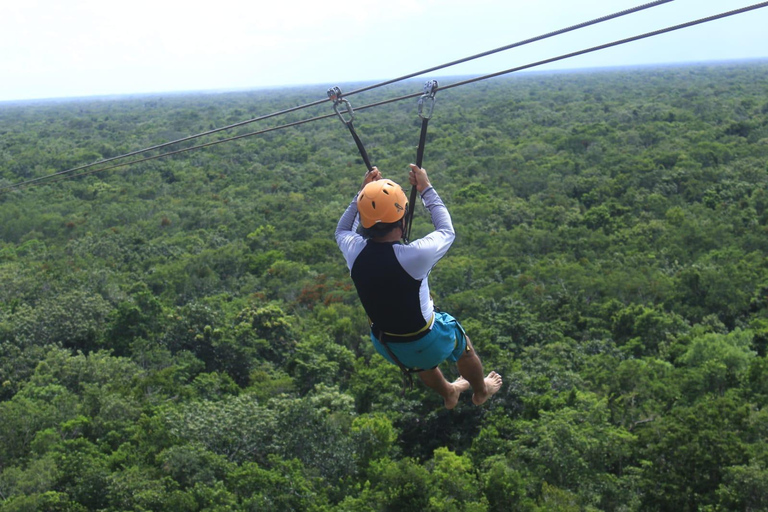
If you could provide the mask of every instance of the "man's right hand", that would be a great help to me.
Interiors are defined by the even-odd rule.
[[[419,168],[416,164],[410,164],[409,179],[411,185],[415,186],[418,192],[421,193],[425,190],[431,186],[427,173],[423,168]]]

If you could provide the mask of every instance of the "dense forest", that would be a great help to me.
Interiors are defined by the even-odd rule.
[[[365,316],[332,235],[338,219],[357,190],[365,170],[348,131],[333,118],[89,176],[6,190],[0,196],[0,511],[604,511],[767,511],[768,505],[768,63],[746,63],[514,75],[438,93],[423,164],[454,218],[457,240],[429,278],[437,305],[461,320],[488,369],[504,376],[503,389],[481,408],[473,405],[467,392],[455,410],[445,411],[440,398],[420,384],[403,395],[398,369],[373,353]],[[0,188],[322,98],[325,87],[0,104]],[[356,113],[355,127],[384,176],[405,183],[421,126],[414,99]],[[349,98],[355,106],[422,90],[415,80]],[[333,112],[329,105],[290,115],[275,124]],[[426,211],[416,210],[414,235],[425,235],[431,227]],[[267,122],[209,136],[209,141],[265,128]]]

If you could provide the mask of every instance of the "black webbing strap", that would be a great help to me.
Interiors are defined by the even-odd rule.
[[[333,107],[336,113],[339,117],[344,125],[348,128],[355,142],[368,171],[371,171],[373,168],[366,150],[360,138],[354,128],[353,122],[354,118],[354,112],[349,101],[342,97],[342,93],[339,87],[333,87],[327,91],[328,97],[334,102]],[[340,110],[340,105],[344,105],[344,111]],[[346,114],[349,118],[344,118]]]
[[[352,135],[355,142],[368,171],[371,171],[373,168],[367,153],[361,140],[357,134],[354,128],[352,121],[350,120],[349,122],[345,122],[349,130]]]
[[[382,346],[383,346],[391,358],[397,365],[401,371],[403,382],[403,388],[401,393],[401,397],[405,397],[405,391],[413,389],[413,378],[412,374],[424,371],[420,369],[412,369],[405,366],[395,355],[390,348],[389,345],[385,339],[385,332],[379,330],[374,333]]]
[[[435,96],[439,83],[435,80],[429,80],[424,86],[424,93],[420,98],[418,102],[418,114],[422,121],[421,129],[416,159],[416,165],[421,169],[425,149],[428,123],[431,118],[435,102]],[[406,213],[403,237],[405,243],[409,243],[414,212],[417,190],[415,186],[412,186],[409,197],[409,207]],[[428,106],[428,111],[424,111],[424,105]]]
[[[410,236],[413,219],[413,213],[415,209],[417,190],[415,186],[412,186],[409,197],[409,205],[406,214],[403,236],[403,238],[406,244],[410,241]],[[428,124],[430,118],[423,118],[419,143],[417,151],[416,165],[421,168],[422,164]]]

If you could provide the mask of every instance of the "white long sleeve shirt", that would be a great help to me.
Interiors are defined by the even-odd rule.
[[[447,252],[456,237],[449,212],[434,188],[430,187],[421,193],[423,203],[430,213],[435,230],[424,237],[406,245],[395,242],[389,243],[374,242],[364,238],[356,232],[358,212],[356,200],[351,203],[340,219],[335,232],[336,241],[344,256],[364,308],[373,323],[374,329],[397,335],[405,335],[419,331],[428,325],[434,314],[434,306],[429,292],[428,277],[433,267]]]

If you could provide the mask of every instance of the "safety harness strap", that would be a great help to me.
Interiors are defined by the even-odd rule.
[[[354,111],[349,101],[343,97],[342,92],[339,87],[333,87],[327,91],[328,97],[334,102],[333,107],[336,113],[342,122],[349,130],[355,142],[368,171],[371,171],[373,168],[366,150],[353,125],[354,115]],[[345,110],[340,110],[342,105]]]
[[[426,324],[423,327],[416,331],[409,333],[401,334],[385,332],[382,333],[390,337],[398,338],[397,342],[406,341],[406,342],[413,341],[422,337],[431,329],[435,319],[435,313],[433,312],[432,316]],[[375,329],[375,326],[372,327]]]
[[[374,333],[381,344],[385,349],[391,358],[397,365],[401,371],[403,382],[403,388],[401,393],[401,397],[405,397],[405,391],[413,389],[413,373],[418,373],[425,370],[419,369],[414,369],[406,367],[396,356],[390,348],[386,340],[386,334],[380,330]]]
[[[428,123],[431,118],[435,102],[435,96],[439,83],[435,80],[430,80],[424,84],[424,93],[420,98],[418,102],[418,114],[422,121],[419,143],[417,150],[416,161],[416,165],[421,169],[425,149]],[[417,190],[414,185],[411,189],[409,197],[409,206],[405,217],[403,238],[406,244],[410,241],[410,237],[416,198]]]
[[[350,132],[357,146],[359,151],[368,171],[371,171],[373,168],[368,155],[361,140],[355,130],[351,121],[349,123],[345,123],[349,129]]]

